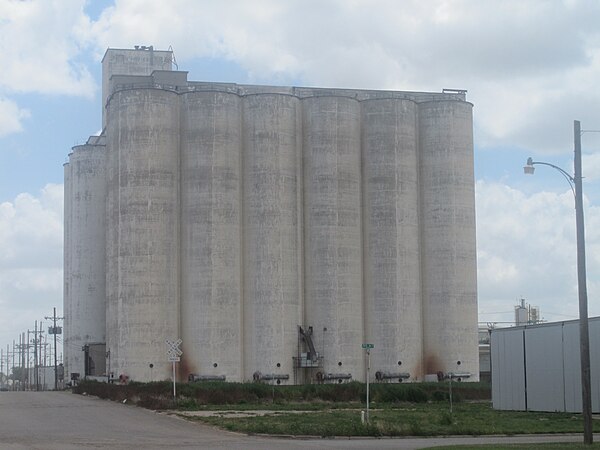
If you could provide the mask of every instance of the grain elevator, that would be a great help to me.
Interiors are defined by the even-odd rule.
[[[370,376],[374,382],[421,381],[436,374],[456,374],[478,381],[477,309],[472,109],[464,91],[448,90],[438,93],[245,85],[187,81],[187,72],[174,70],[172,52],[139,46],[134,49],[108,49],[103,60],[103,133],[72,149],[65,167],[65,229],[64,292],[66,369],[70,373],[123,376],[138,382],[172,377],[164,340],[181,338],[183,354],[177,367],[180,380],[270,381],[284,384],[365,380],[364,343],[372,343]],[[84,346],[102,349],[92,355]]]

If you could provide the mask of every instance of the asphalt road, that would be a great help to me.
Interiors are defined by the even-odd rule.
[[[576,435],[554,436],[472,437],[376,439],[289,439],[249,436],[228,432],[166,414],[161,414],[133,406],[72,394],[68,392],[0,392],[0,449],[15,450],[35,449],[54,450],[89,449],[107,448],[114,449],[210,449],[326,449],[330,448],[347,449],[416,449],[442,445],[459,445],[489,443],[581,442],[582,438]]]

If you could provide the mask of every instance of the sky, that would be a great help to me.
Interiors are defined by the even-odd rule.
[[[528,156],[557,165],[573,173],[573,120],[581,120],[582,136],[589,316],[600,316],[600,132],[600,77],[600,2],[585,0],[486,1],[474,0],[232,0],[224,1],[202,0],[0,0],[0,286],[0,348],[4,349],[37,322],[51,315],[54,306],[62,317],[63,167],[72,146],[83,143],[101,128],[101,59],[107,47],[131,48],[135,45],[153,45],[157,49],[173,48],[179,70],[189,71],[189,80],[440,92],[444,88],[467,89],[467,99],[474,104],[474,131],[477,225],[479,322],[507,324],[514,320],[514,307],[520,298],[539,308],[544,321],[560,321],[578,318],[574,199],[567,181],[551,168],[538,166],[534,176],[524,176],[522,168]]]

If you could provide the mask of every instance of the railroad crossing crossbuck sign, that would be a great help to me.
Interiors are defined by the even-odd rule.
[[[167,354],[169,362],[180,362],[180,357],[183,353],[180,347],[182,340],[178,338],[175,342],[168,339],[165,342],[167,346]]]

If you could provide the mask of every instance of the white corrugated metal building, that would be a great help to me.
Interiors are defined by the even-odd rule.
[[[493,329],[491,333],[492,391],[493,408],[503,410],[555,411],[581,412],[582,407],[580,359],[580,347],[579,320]],[[600,354],[597,347],[600,342],[600,317],[589,318],[592,401],[593,412],[600,412]]]

